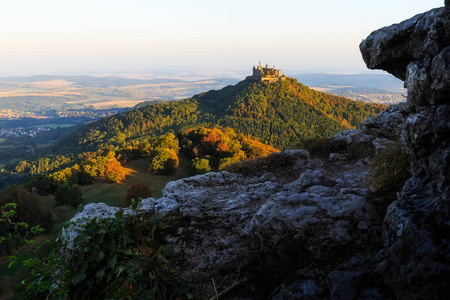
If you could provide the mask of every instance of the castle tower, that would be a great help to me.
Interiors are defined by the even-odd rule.
[[[248,76],[247,79],[260,82],[269,83],[275,82],[280,80],[284,81],[287,78],[281,73],[281,69],[276,69],[274,64],[273,68],[270,68],[267,62],[265,67],[263,68],[260,60],[259,63],[257,67],[253,66],[253,69],[252,76]]]

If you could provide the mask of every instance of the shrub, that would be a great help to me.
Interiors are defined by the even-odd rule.
[[[127,191],[127,192],[125,200],[127,206],[131,205],[131,204],[132,199],[136,199],[135,200],[147,198],[152,196],[152,194],[149,186],[145,184],[139,183],[134,183]]]
[[[29,192],[25,189],[19,186],[11,186],[0,193],[0,205],[4,205],[8,203],[13,203],[17,204],[16,213],[13,218],[13,221],[18,222],[23,222],[27,223],[31,226],[40,225],[46,228],[51,228],[51,213],[47,210],[45,208],[42,202],[38,196]]]
[[[163,244],[161,239],[165,234],[166,222],[173,223],[174,219],[163,221],[156,217],[151,217],[142,215],[125,218],[121,209],[113,218],[99,220],[95,218],[83,226],[85,230],[80,232],[74,240],[74,244],[79,250],[66,259],[55,259],[51,256],[42,260],[47,264],[49,258],[53,264],[49,272],[43,273],[36,269],[36,264],[28,277],[17,287],[20,292],[20,297],[24,299],[43,299],[49,296],[51,292],[58,293],[61,299],[194,299],[192,287],[177,275],[170,261],[174,255],[173,245]],[[61,289],[55,289],[53,282],[56,276],[56,283],[65,282]],[[133,209],[137,208],[139,202],[133,201]]]
[[[0,206],[2,207],[11,203],[15,205],[14,214],[11,218],[11,221],[17,223],[25,223],[31,226],[36,226],[40,225],[46,229],[50,229],[53,224],[50,211],[46,210],[39,197],[23,188],[18,186],[11,186],[4,190],[0,195]],[[11,239],[3,244],[0,248],[1,252],[8,252],[12,249],[21,245],[21,241],[15,242],[17,241]],[[16,230],[4,222],[0,222],[0,236],[6,236]],[[18,228],[21,234],[25,233],[24,228]]]
[[[61,206],[65,205],[74,207],[75,208],[79,205],[84,203],[84,199],[82,197],[82,192],[78,185],[74,185],[64,184],[60,186],[59,186],[56,191],[54,195],[55,202],[55,206]]]

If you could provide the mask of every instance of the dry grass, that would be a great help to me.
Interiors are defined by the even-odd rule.
[[[369,172],[370,176],[368,185],[378,191],[399,191],[403,186],[406,180],[411,177],[411,155],[403,151],[402,146],[399,142],[389,146],[374,157],[369,165]]]
[[[248,176],[261,176],[269,172],[273,173],[276,177],[280,179],[284,179],[288,181],[292,181],[292,179],[297,177],[303,170],[298,166],[298,159],[294,156],[287,154],[283,152],[276,152],[272,154],[265,157],[262,157],[251,160],[243,161],[230,165],[225,168],[226,171],[233,172],[241,174]]]

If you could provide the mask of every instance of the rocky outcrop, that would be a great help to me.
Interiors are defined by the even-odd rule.
[[[404,145],[412,155],[412,169],[413,177],[407,181],[397,200],[390,205],[383,226],[383,233],[385,244],[382,260],[378,266],[380,272],[399,298],[406,299],[444,299],[450,292],[450,139],[450,3],[445,1],[446,7],[431,10],[398,24],[383,28],[372,33],[360,46],[363,57],[368,67],[382,69],[405,81],[408,92],[404,125],[400,134]]]
[[[236,278],[247,280],[246,284],[229,295],[259,299],[272,295],[274,299],[299,298],[311,299],[329,297],[332,288],[335,295],[352,295],[357,298],[372,289],[379,298],[386,293],[376,283],[380,281],[375,274],[372,261],[355,258],[358,263],[347,266],[352,257],[373,257],[381,244],[381,225],[383,217],[376,204],[382,201],[362,185],[366,174],[364,159],[356,160],[333,161],[312,157],[307,150],[291,150],[248,162],[234,172],[214,172],[182,179],[168,183],[159,199],[150,198],[142,200],[141,211],[160,215],[181,214],[182,220],[176,229],[166,236],[166,241],[175,245],[178,259],[178,270],[181,275],[192,280],[200,290],[207,294],[213,291],[210,278],[222,283],[218,291],[232,284]],[[73,218],[74,224],[62,234],[66,241],[65,250],[73,251],[73,239],[82,229],[81,224],[94,217],[101,218],[113,217],[118,209],[101,204],[90,204]],[[370,146],[374,137],[353,131],[346,134],[335,136],[336,140],[344,140],[350,143],[359,141]],[[350,291],[344,292],[351,283],[341,278],[351,278],[357,285]],[[124,215],[133,213],[130,209],[126,209]],[[330,279],[326,276],[329,272],[333,274]]]

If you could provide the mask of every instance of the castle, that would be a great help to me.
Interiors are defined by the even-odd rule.
[[[261,82],[269,82],[269,83],[278,81],[279,80],[284,80],[287,78],[282,74],[280,69],[277,70],[275,67],[271,68],[267,65],[263,68],[260,61],[257,67],[253,66],[253,71],[252,76],[248,76],[247,79],[256,81]]]

